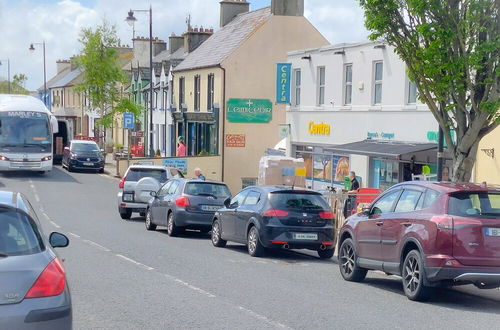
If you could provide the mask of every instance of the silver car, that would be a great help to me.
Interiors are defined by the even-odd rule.
[[[157,192],[164,183],[173,178],[184,178],[182,173],[178,168],[164,166],[145,164],[134,164],[129,167],[119,183],[119,190],[117,197],[118,211],[122,219],[130,219],[133,212],[138,212],[141,216],[145,216],[148,203],[151,199],[151,191]]]
[[[38,219],[28,200],[20,193],[1,191],[0,196],[0,329],[72,329],[72,307],[69,288],[66,279],[63,263],[52,248],[58,247],[66,247],[69,243],[68,238],[61,233],[52,232],[48,240],[43,233]]]

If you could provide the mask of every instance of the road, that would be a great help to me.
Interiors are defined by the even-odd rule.
[[[21,191],[26,194],[39,213],[45,232],[58,231],[67,234],[71,241],[69,248],[57,250],[65,262],[73,299],[75,329],[189,329],[194,328],[217,329],[395,329],[399,328],[412,329],[432,328],[437,329],[497,329],[500,322],[500,290],[479,290],[471,286],[437,291],[432,301],[427,303],[410,302],[403,294],[399,278],[371,272],[363,283],[349,283],[342,280],[335,261],[321,261],[313,252],[277,251],[262,259],[249,257],[244,246],[230,244],[225,248],[213,248],[208,236],[193,231],[177,238],[170,238],[163,229],[153,232],[146,232],[142,218],[125,221],[120,218],[116,209],[117,180],[109,176],[90,173],[73,173],[57,168],[46,176],[18,173],[0,175],[0,189]]]

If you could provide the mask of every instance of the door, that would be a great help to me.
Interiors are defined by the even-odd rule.
[[[383,225],[383,220],[389,217],[393,211],[395,202],[401,193],[400,189],[396,190],[393,190],[380,197],[373,205],[368,216],[357,224],[355,228],[355,235],[358,245],[357,253],[360,258],[375,260],[380,261],[381,259],[381,228]]]
[[[162,187],[157,193],[157,195],[154,199],[151,212],[153,217],[153,222],[156,224],[163,224],[164,222],[163,218],[166,217],[166,208],[164,204],[164,201],[167,196],[168,191],[172,183],[172,181],[168,181],[170,182],[165,183]]]
[[[174,212],[175,208],[175,200],[178,196],[179,192],[179,188],[181,184],[179,180],[172,180],[170,185],[166,194],[162,200],[161,205],[161,211],[162,213],[161,222],[165,227],[167,224],[167,214],[170,209]]]
[[[222,232],[223,238],[228,238],[233,239],[235,238],[237,218],[238,216],[238,208],[243,205],[243,203],[249,191],[247,190],[243,190],[232,198],[230,204],[229,208],[226,208],[222,213]]]
[[[245,199],[242,206],[238,208],[238,210],[234,218],[235,220],[235,239],[242,242],[246,242],[247,238],[247,234],[246,230],[249,222],[252,217],[255,217],[260,200],[261,195],[260,192],[251,190],[248,194]]]

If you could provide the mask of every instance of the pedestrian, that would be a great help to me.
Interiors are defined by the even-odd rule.
[[[195,175],[199,180],[206,181],[206,177],[202,174],[201,169],[197,167],[194,171]]]
[[[357,193],[360,186],[358,180],[356,179],[356,175],[354,171],[350,171],[349,176],[351,187],[349,191],[348,190],[348,195],[344,208],[344,217],[346,218],[351,215],[352,211],[352,210],[356,208],[356,193]]]
[[[178,144],[176,152],[176,156],[179,157],[185,157],[186,155],[186,146],[184,141],[184,137],[183,136],[179,136],[178,139]]]
[[[356,175],[354,171],[350,171],[349,176],[349,177],[351,184],[351,190],[347,193],[353,194],[357,193],[357,192],[360,187],[358,180],[356,179]]]

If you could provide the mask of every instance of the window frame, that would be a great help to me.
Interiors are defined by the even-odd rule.
[[[408,188],[405,188],[400,195],[395,205],[394,206],[394,213],[406,213],[411,212],[418,211],[417,207],[419,206],[419,203],[421,199],[425,196],[425,192],[424,192],[420,190]],[[413,209],[411,210],[406,210],[398,211],[398,206],[403,197],[403,195],[407,192],[414,192],[419,193],[418,199],[417,199]]]
[[[182,109],[182,104],[185,104],[185,77],[183,76],[181,77],[179,77],[179,96],[178,94],[179,102],[179,106],[178,104],[179,109]]]
[[[388,192],[384,194],[373,203],[370,209],[370,216],[380,216],[384,214],[391,213],[395,212],[394,211],[395,206],[400,197],[402,192],[405,189],[398,189],[400,188],[393,190],[389,190]],[[374,213],[377,203],[378,203],[383,199],[388,196],[392,195],[393,194],[396,196],[393,202],[389,211],[385,213]]]
[[[316,105],[318,107],[323,107],[325,103],[325,95],[326,75],[326,67],[324,66],[318,66],[317,69],[317,78]]]
[[[293,106],[296,107],[300,106],[301,98],[301,89],[302,77],[301,73],[302,73],[300,68],[297,68],[293,70]]]
[[[213,111],[214,101],[215,80],[215,77],[214,73],[210,73],[207,77],[207,109],[209,112]]]
[[[201,84],[201,76],[197,74],[197,75],[194,76],[194,82],[193,80],[194,86],[193,100],[194,102],[194,111],[199,112],[201,107],[200,105],[201,97],[200,99],[201,91],[200,92]]]
[[[411,105],[416,105],[418,100],[418,90],[415,82],[414,82],[408,78],[407,80],[406,89],[406,104]],[[412,92],[412,87],[413,85],[415,90],[414,95],[414,99],[410,100],[410,98],[412,95],[411,90]]]
[[[254,206],[259,204],[262,199],[262,195],[261,192],[254,190],[250,190],[246,196],[242,204],[242,206]],[[247,202],[249,196],[253,193],[257,195],[258,195],[257,200],[257,202],[253,204],[248,204]]]
[[[383,76],[384,68],[383,62],[382,60],[378,60],[373,62],[373,71],[372,86],[373,94],[372,101],[372,105],[381,105],[382,103],[383,91]],[[381,64],[382,68],[381,69],[381,79],[377,80],[377,64]],[[377,103],[377,86],[380,86],[380,101],[379,99]]]
[[[343,78],[343,104],[344,106],[348,106],[352,104],[353,81],[353,64],[351,63],[346,63],[345,65],[344,63]],[[349,100],[349,102],[347,102],[347,89],[348,85],[350,87]],[[347,71],[349,67],[350,69],[350,81],[347,80]]]

